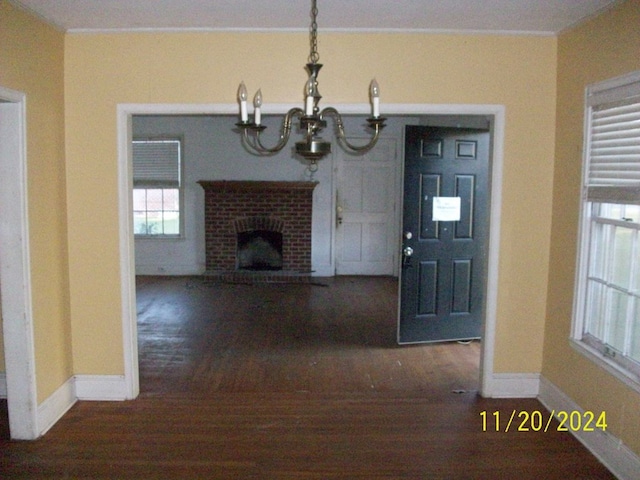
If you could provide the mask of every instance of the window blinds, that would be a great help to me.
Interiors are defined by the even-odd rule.
[[[132,149],[133,159],[133,183],[134,187],[156,188],[179,188],[180,184],[180,168],[181,146],[180,140],[168,140],[134,140]]]
[[[588,159],[586,177],[587,196],[590,201],[618,203],[640,203],[640,71],[631,75],[615,79],[610,83],[597,89],[587,89],[587,101],[589,105],[588,145],[587,150]]]

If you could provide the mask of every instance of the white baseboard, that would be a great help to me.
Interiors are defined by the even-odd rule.
[[[127,399],[127,391],[124,376],[114,375],[75,375],[75,391],[78,400],[99,401],[122,401]]]
[[[0,372],[0,399],[6,399],[7,397],[6,373],[2,372]]]
[[[50,397],[41,404],[39,409],[43,409],[48,418],[50,416],[48,412],[53,412],[65,407],[56,407],[60,404],[64,405],[68,403],[68,398],[71,396],[79,400],[98,401],[102,400],[119,401],[127,399],[124,376],[103,376],[79,375],[71,378],[66,382]],[[7,393],[6,374],[0,371],[0,399],[7,399]]]
[[[507,374],[495,374],[491,375],[484,381],[482,391],[482,396],[489,398],[534,398],[538,396],[540,383],[540,374],[520,373],[509,373]]]
[[[126,399],[126,389],[124,376],[84,375],[78,375],[70,378],[49,397],[38,406],[38,430],[40,435],[44,435],[78,400],[93,401],[120,401]],[[5,397],[6,395],[6,380],[5,383]]]
[[[617,438],[605,431],[597,429],[592,432],[577,431],[571,433],[620,480],[640,480],[640,458]],[[583,409],[554,384],[545,378],[541,376],[539,400],[549,411],[562,411],[569,412],[576,411],[583,412]]]
[[[74,378],[71,377],[49,397],[38,406],[37,419],[38,430],[40,435],[44,435],[77,401],[74,385]]]

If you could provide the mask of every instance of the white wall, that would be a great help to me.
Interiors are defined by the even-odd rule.
[[[136,239],[135,244],[136,274],[196,274],[204,272],[204,235],[203,222],[195,220],[203,215],[203,193],[196,181],[201,179],[201,170],[206,167],[211,148],[211,119],[204,117],[184,116],[146,117],[142,116],[133,118],[133,138],[162,135],[181,136],[184,140],[184,166],[183,173],[184,195],[183,199],[185,216],[183,237],[179,239]]]
[[[242,146],[235,126],[236,116],[174,115],[170,116],[134,116],[133,121],[133,137],[165,135],[178,135],[184,138],[184,202],[185,206],[184,237],[180,239],[137,239],[135,243],[136,273],[143,275],[201,275],[205,270],[204,221],[204,193],[197,180],[279,180],[292,181],[309,180],[310,176],[305,162],[292,154],[295,140],[293,133],[288,146],[275,156],[257,157],[247,152]],[[334,272],[334,160],[332,154],[319,162],[319,168],[312,179],[320,182],[314,191],[314,200],[312,231],[312,268],[316,276],[332,276]],[[401,147],[398,162],[403,162],[404,125],[432,123],[432,117],[406,116],[391,116],[383,132],[383,136],[396,139]],[[356,137],[366,137],[369,133],[364,127],[365,115],[344,117],[347,134]],[[266,115],[263,119],[268,128],[263,134],[263,142],[268,146],[275,144],[280,130],[279,118]],[[334,137],[334,127],[331,118],[323,134],[326,140]],[[331,150],[336,151],[339,147],[334,143]],[[440,118],[437,123],[446,123]]]

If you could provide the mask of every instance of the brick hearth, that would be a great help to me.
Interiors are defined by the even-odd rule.
[[[198,182],[205,191],[205,228],[206,276],[218,276],[230,281],[252,281],[256,279],[263,281],[280,281],[311,274],[311,235],[313,190],[318,182],[250,181],[203,181]],[[237,270],[237,234],[240,232],[261,229],[279,231],[283,236],[282,254],[283,258],[283,267],[281,272],[245,272]]]

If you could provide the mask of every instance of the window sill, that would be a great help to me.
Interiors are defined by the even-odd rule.
[[[604,356],[601,352],[579,340],[575,339],[570,339],[570,344],[572,348],[589,359],[619,380],[625,385],[640,394],[640,378],[622,367],[610,359]]]

